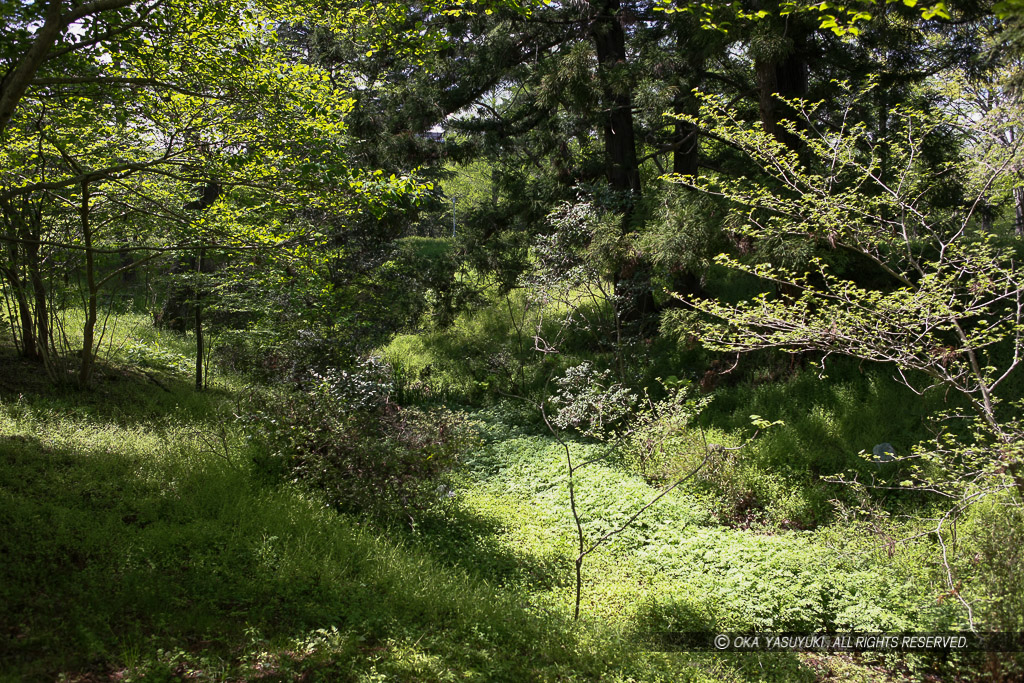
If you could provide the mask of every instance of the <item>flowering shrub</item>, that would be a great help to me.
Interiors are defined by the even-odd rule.
[[[551,422],[560,429],[573,429],[586,436],[604,438],[617,427],[636,402],[636,396],[628,389],[616,382],[610,382],[611,371],[597,371],[588,360],[578,365],[568,368],[563,376],[555,380],[559,388],[551,401],[559,410]]]

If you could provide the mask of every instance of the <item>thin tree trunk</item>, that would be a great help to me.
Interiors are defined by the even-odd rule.
[[[693,124],[687,121],[677,121],[675,125],[676,136],[680,143],[680,147],[673,152],[673,173],[681,175],[696,175],[698,168],[699,129]],[[674,105],[674,113],[688,113],[682,102],[678,101]]]
[[[7,291],[4,287],[3,294],[4,304],[7,315],[7,320],[10,330],[11,338],[16,350],[20,355],[21,349],[17,327],[14,320],[15,315],[11,300],[7,295]]]
[[[18,273],[20,266],[15,259],[17,247],[12,245],[11,250],[12,254],[10,267],[4,269],[5,275],[14,297],[18,313],[21,340],[15,339],[15,343],[19,350],[22,357],[30,359],[36,358],[36,346],[34,334],[34,325],[32,311],[29,305],[24,283]]]
[[[88,295],[87,302],[86,317],[83,329],[83,345],[79,379],[79,383],[84,389],[91,383],[94,366],[94,338],[97,315],[98,287],[96,283],[95,272],[94,254],[92,248],[92,235],[90,221],[90,198],[88,181],[83,181],[82,185],[81,216],[81,224],[85,249],[86,265],[86,280]]]
[[[198,275],[201,274],[205,250],[201,249],[198,254],[196,271],[197,275],[196,284],[194,290],[194,323],[196,339],[195,384],[196,391],[203,391],[203,383],[204,339],[203,333],[202,310],[200,284],[198,280]]]
[[[196,350],[195,373],[195,387],[197,391],[203,390],[203,373],[204,343],[202,319],[202,306],[198,299],[194,307],[195,317],[195,329],[197,349]]]
[[[1024,187],[1015,187],[1013,191],[1015,211],[1015,235],[1019,237],[1024,237]]]
[[[40,232],[37,226],[30,236],[31,240],[26,243],[26,257],[29,279],[31,283],[34,297],[36,332],[35,340],[38,357],[46,361],[48,357],[50,338],[48,302],[48,293],[40,270],[39,255],[39,248]]]
[[[36,359],[36,345],[32,312],[30,308],[24,286],[17,274],[13,272],[8,279],[11,284],[17,305],[21,332],[21,354],[25,359]]]
[[[37,359],[34,321],[32,311],[28,302],[27,285],[22,278],[21,271],[22,266],[21,251],[18,242],[13,241],[9,244],[7,265],[3,271],[12,290],[17,306],[21,339],[15,339],[15,343],[23,357],[30,359]],[[9,237],[14,238],[23,236],[25,232],[23,218],[11,203],[3,202],[1,206]]]

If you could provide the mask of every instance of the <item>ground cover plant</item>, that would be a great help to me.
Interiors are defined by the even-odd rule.
[[[484,680],[558,677],[628,679],[759,680],[748,658],[647,652],[651,632],[697,623],[719,627],[808,628],[832,622],[882,628],[932,625],[944,609],[929,609],[934,578],[909,550],[890,558],[866,537],[855,543],[832,536],[836,551],[820,552],[830,535],[752,533],[719,525],[698,496],[674,495],[598,553],[587,573],[583,623],[570,624],[572,535],[558,443],[549,436],[531,435],[505,423],[499,413],[474,414],[483,443],[460,457],[462,463],[445,504],[417,515],[417,525],[380,526],[367,517],[340,515],[318,491],[284,481],[269,486],[258,465],[259,451],[233,413],[240,397],[230,388],[195,394],[187,370],[156,375],[163,386],[155,400],[141,401],[155,384],[112,365],[94,394],[38,389],[34,396],[4,392],[3,406],[5,556],[19,559],[4,564],[5,675],[26,679],[105,677],[129,678],[356,679],[371,677],[442,680],[455,673]],[[609,462],[581,474],[580,492],[589,532],[599,533],[620,521],[654,490],[642,478]],[[814,679],[814,667],[792,656],[770,658],[774,680]],[[604,446],[573,443],[583,456]]]
[[[542,673],[530,632],[541,634],[544,621],[523,611],[514,599],[437,562],[402,541],[338,515],[320,497],[286,484],[275,490],[259,485],[240,426],[231,423],[228,396],[207,395],[197,401],[182,378],[164,378],[173,394],[155,410],[138,409],[129,402],[147,385],[127,379],[108,396],[87,405],[59,394],[28,399],[5,393],[3,404],[4,482],[4,556],[18,560],[4,563],[4,675],[24,679],[94,676],[124,678],[264,678],[284,680],[303,674],[328,681],[372,675],[405,678],[443,678],[448,670],[485,679],[557,675],[558,669],[583,673],[606,656],[595,651],[576,661],[579,644],[552,644],[552,653],[564,653],[565,661]],[[504,638],[520,639],[524,649],[516,655]],[[438,629],[432,637],[419,628]],[[438,652],[432,644],[449,642]],[[464,632],[450,639],[453,628]]]

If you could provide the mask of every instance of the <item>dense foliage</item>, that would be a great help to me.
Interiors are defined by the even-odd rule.
[[[538,0],[305,1],[56,0],[0,4],[0,529],[0,677],[431,679],[812,680],[838,678],[1020,677],[1020,656],[880,654],[755,658],[649,652],[668,631],[1021,631],[1024,519],[1024,169],[1020,2],[907,0],[796,1]]]
[[[472,431],[461,417],[443,409],[421,410],[413,407],[403,408],[391,402],[390,368],[371,357],[351,372],[330,371],[324,376],[314,375],[307,390],[280,397],[247,416],[252,438],[261,451],[256,460],[257,467],[276,480],[302,481],[321,492],[332,505],[349,512],[366,513],[383,518],[405,516],[413,522],[416,511],[447,499],[450,491],[447,479],[459,458],[474,443]]]

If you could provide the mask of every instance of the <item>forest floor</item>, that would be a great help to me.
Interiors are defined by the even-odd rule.
[[[948,612],[935,597],[943,589],[921,543],[895,551],[861,527],[834,525],[807,531],[721,524],[696,488],[671,493],[585,560],[580,621],[573,622],[575,534],[560,443],[517,426],[515,416],[496,410],[474,414],[483,444],[463,458],[446,503],[413,517],[413,524],[386,528],[336,512],[315,495],[291,484],[269,486],[252,467],[252,444],[235,418],[250,389],[236,380],[218,378],[206,392],[195,392],[176,363],[188,350],[167,340],[144,364],[137,355],[105,366],[93,390],[54,389],[7,349],[0,363],[0,680],[124,681],[137,680],[399,680],[820,681],[957,680],[927,657],[863,654],[673,651],[658,635],[675,631],[814,631],[830,624],[852,624],[860,630],[917,630],[934,625]],[[595,461],[580,472],[576,484],[584,531],[591,539],[617,528],[659,490],[592,444],[570,443],[574,457]]]

